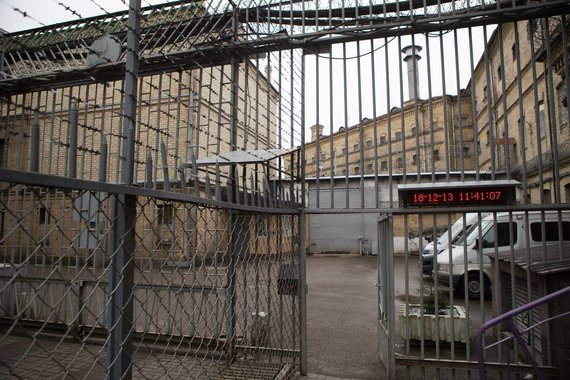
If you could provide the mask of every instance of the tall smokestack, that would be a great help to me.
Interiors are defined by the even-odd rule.
[[[422,58],[419,54],[423,47],[416,45],[410,45],[403,48],[401,52],[405,55],[403,59],[407,64],[408,77],[409,97],[410,100],[417,98],[419,94],[418,71],[418,61]]]

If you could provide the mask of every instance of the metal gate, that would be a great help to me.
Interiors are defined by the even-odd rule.
[[[255,379],[306,372],[305,253],[319,253],[310,229],[331,215],[347,215],[318,232],[320,241],[349,241],[346,250],[375,254],[374,227],[378,226],[380,343],[390,376],[449,378],[476,373],[474,332],[484,321],[557,290],[567,282],[569,267],[566,247],[570,193],[570,164],[568,102],[570,95],[569,21],[570,5],[567,0],[509,1],[471,0],[266,2],[174,1],[156,5],[133,0],[115,13],[94,1],[102,15],[89,17],[63,1],[52,4],[70,13],[70,21],[46,26],[33,10],[10,7],[1,13],[35,22],[35,28],[0,35],[0,206],[1,292],[0,368],[2,375],[26,377],[33,373],[77,377],[222,377],[245,372]],[[545,372],[564,373],[565,344],[555,332],[567,330],[561,321],[534,330],[525,340]],[[495,346],[486,352],[485,365],[497,372],[533,370],[519,360],[520,347],[511,344],[507,331],[498,324],[485,335]],[[516,316],[518,326],[534,325],[566,311],[563,303]]]
[[[0,36],[0,183],[0,377],[5,378],[236,378],[283,379],[304,368],[300,365],[304,310],[304,223],[301,219],[302,199],[298,186],[300,169],[290,164],[299,154],[294,133],[283,138],[282,113],[276,108],[283,93],[262,66],[261,52],[235,52],[226,42],[247,43],[241,34],[252,26],[238,6],[181,1],[141,7],[141,1],[131,1],[126,10],[99,15]],[[7,12],[13,16],[34,17],[15,7]],[[280,54],[280,64],[289,61],[294,53]],[[82,11],[59,2],[75,16]]]
[[[395,377],[396,362],[395,361],[395,316],[394,288],[393,235],[393,220],[391,215],[386,215],[378,219],[378,281],[375,285],[378,290],[378,333],[380,357],[387,371],[387,375],[391,378]]]

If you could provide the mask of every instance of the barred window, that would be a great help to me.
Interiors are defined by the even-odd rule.
[[[268,222],[267,218],[263,217],[257,217],[256,222],[256,236],[261,237],[267,237],[268,235]]]
[[[158,205],[157,206],[157,222],[162,225],[168,225],[173,224],[174,220],[174,208],[172,204],[160,204]]]

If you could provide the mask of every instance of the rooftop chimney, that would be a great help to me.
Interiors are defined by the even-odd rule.
[[[419,54],[423,47],[416,45],[410,45],[403,48],[401,52],[405,55],[403,59],[407,64],[408,79],[409,95],[410,100],[417,98],[419,93],[418,78],[418,61],[422,58]]]
[[[321,124],[317,124],[310,127],[311,131],[311,140],[312,142],[317,140],[317,137],[323,136],[322,135],[324,127],[325,126],[319,125]]]

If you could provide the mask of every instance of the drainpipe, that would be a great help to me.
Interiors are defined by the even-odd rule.
[[[454,103],[457,103],[457,97],[452,97],[451,116],[451,123],[452,145],[452,162],[453,160],[452,170],[456,170],[457,165],[456,156],[456,144],[455,139],[456,141],[455,134],[455,121],[454,123],[455,116]]]

